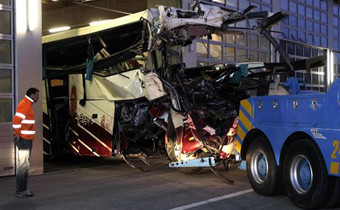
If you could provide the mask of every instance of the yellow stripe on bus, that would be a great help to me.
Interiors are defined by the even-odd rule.
[[[241,106],[245,107],[244,108],[251,117],[252,115],[252,107],[249,101],[247,100],[242,100],[241,102]]]
[[[244,111],[240,110],[239,115],[239,119],[244,126],[247,130],[246,132],[248,132],[251,128],[252,126],[250,121],[243,112]]]

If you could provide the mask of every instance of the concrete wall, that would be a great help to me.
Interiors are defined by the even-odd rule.
[[[16,0],[15,2],[16,14],[15,18],[16,22],[15,29],[15,84],[15,95],[16,105],[24,96],[29,87],[35,87],[42,91],[42,56],[41,33],[41,0],[28,0],[29,4],[26,6],[26,1]],[[43,173],[43,150],[42,127],[42,103],[40,99],[34,106],[34,110],[36,119],[36,135],[33,143],[33,147],[31,161],[30,174],[39,174]],[[30,25],[32,31],[27,30]],[[29,20],[31,20],[31,24],[29,24]]]

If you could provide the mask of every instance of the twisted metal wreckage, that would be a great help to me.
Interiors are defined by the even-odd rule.
[[[240,101],[252,95],[288,94],[286,90],[273,81],[274,75],[287,73],[297,70],[306,69],[308,74],[310,68],[324,65],[326,57],[322,56],[293,62],[272,36],[271,27],[288,16],[284,13],[252,12],[255,7],[251,6],[241,12],[229,12],[216,6],[204,5],[197,1],[193,3],[190,10],[162,6],[110,21],[97,26],[78,29],[43,37],[44,63],[44,81],[46,89],[44,108],[44,154],[49,155],[57,155],[68,150],[76,155],[105,157],[120,156],[132,167],[138,167],[132,163],[131,157],[139,157],[148,165],[147,155],[153,155],[159,145],[165,146],[168,155],[172,162],[169,167],[175,167],[185,173],[194,173],[207,166],[227,183],[234,182],[225,178],[215,169],[218,163],[224,163],[225,169],[238,160],[241,144],[234,138]],[[188,68],[182,62],[182,47],[191,43],[194,39],[216,33],[234,33],[241,34],[248,30],[256,30],[267,38],[283,58],[284,63],[265,63],[259,62],[236,64],[227,64]],[[247,21],[247,28],[234,27],[234,23]],[[256,25],[250,26],[250,19],[256,19]]]

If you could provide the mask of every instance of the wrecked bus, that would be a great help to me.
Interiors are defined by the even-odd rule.
[[[162,84],[151,69],[148,59],[144,54],[150,46],[148,42],[152,35],[146,19],[140,19],[147,16],[148,12],[140,12],[140,13],[113,20],[98,26],[91,26],[66,32],[43,37],[44,63],[44,83],[45,91],[43,96],[44,138],[44,155],[54,156],[69,152],[76,155],[85,156],[110,157],[114,155],[119,155],[125,158],[127,153],[142,154],[154,151],[157,146],[162,131],[152,123],[148,110],[151,101],[165,95]]]
[[[286,74],[299,69],[308,69],[324,64],[325,58],[322,56],[308,60],[292,61],[271,35],[271,27],[288,16],[284,13],[252,12],[255,7],[250,6],[241,12],[228,12],[218,7],[201,4],[197,1],[192,3],[190,10],[162,6],[106,22],[100,25],[73,30],[43,37],[45,101],[44,106],[44,152],[48,155],[56,155],[63,152],[70,152],[77,155],[104,157],[118,156],[134,167],[127,159],[132,156],[138,157],[148,164],[146,157],[156,151],[159,146],[164,148],[171,161],[170,166],[186,173],[196,173],[203,167],[208,167],[226,183],[234,182],[223,176],[215,167],[221,162],[228,169],[231,163],[235,163],[241,148],[235,137],[238,121],[240,101],[252,95],[278,94],[281,86],[273,81],[277,74]],[[247,30],[257,30],[268,39],[283,58],[284,63],[260,63],[219,64],[188,69],[182,61],[182,47],[191,43],[196,38],[217,33],[243,33]],[[235,28],[234,23],[251,20],[256,19],[256,27]]]
[[[165,80],[169,73],[169,69],[177,67],[181,62],[180,54],[170,55],[171,47],[187,45],[196,38],[218,31],[226,12],[217,7],[201,5],[196,2],[193,11],[189,11],[163,6],[109,21],[99,25],[82,28],[43,37],[44,75],[43,113],[44,154],[48,156],[58,155],[67,152],[82,156],[95,156],[100,157],[121,156],[125,161],[128,154],[139,154],[143,157],[154,152],[158,145],[164,143],[164,132],[167,128],[169,101],[167,91],[163,88],[166,81],[168,90],[170,83]]]

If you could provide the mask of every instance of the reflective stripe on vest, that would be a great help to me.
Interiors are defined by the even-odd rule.
[[[23,114],[18,112],[14,115],[19,117],[21,118],[24,119],[27,117]]]
[[[25,130],[21,130],[21,134],[29,135],[33,135],[37,132],[33,131]]]
[[[21,124],[13,124],[13,128],[17,129],[15,128],[21,128]]]
[[[34,124],[35,122],[35,120],[22,120],[21,123],[24,124]]]

